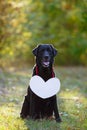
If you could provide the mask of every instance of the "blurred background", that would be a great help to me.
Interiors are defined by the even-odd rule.
[[[57,49],[59,53],[59,54],[56,58],[56,65],[69,66],[87,66],[87,1],[85,0],[32,0],[2,0],[0,2],[0,68],[5,68],[13,66],[16,67],[20,67],[32,65],[34,62],[34,57],[32,53],[32,49],[38,45],[38,44],[45,43],[53,44]]]
[[[87,0],[0,0],[0,130],[42,130],[40,129],[47,130],[87,130]],[[36,47],[37,45],[42,43],[54,44],[52,45],[58,50],[58,54],[55,58],[55,68],[56,77],[60,78],[61,84],[61,90],[58,94],[58,102],[60,114],[63,122],[60,125],[53,121],[49,121],[45,120],[41,121],[34,122],[33,120],[23,120],[23,121],[19,119],[21,107],[27,90],[27,86],[29,85],[29,81],[32,75],[32,68],[35,63],[35,58],[32,53],[32,49]]]

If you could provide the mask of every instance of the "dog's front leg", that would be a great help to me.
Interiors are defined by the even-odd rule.
[[[55,118],[57,122],[61,122],[61,120],[58,109],[57,104],[57,99],[55,94],[54,99],[54,110]]]
[[[30,90],[30,110],[29,114],[30,112],[30,117],[35,120],[35,119],[39,119],[40,118],[40,114],[39,101],[38,97]]]

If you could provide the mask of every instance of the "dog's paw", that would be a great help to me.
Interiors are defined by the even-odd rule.
[[[58,118],[57,117],[56,122],[61,123],[62,122],[61,118]]]

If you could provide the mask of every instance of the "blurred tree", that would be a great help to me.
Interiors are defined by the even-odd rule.
[[[8,64],[4,61],[9,61],[8,63],[12,63],[10,62],[17,63],[19,62],[23,63],[27,62],[31,63],[34,61],[31,57],[32,54],[31,51],[37,44],[44,43],[48,43],[52,44],[57,48],[59,52],[59,56],[56,59],[56,63],[62,65],[87,65],[87,59],[86,61],[87,51],[87,1],[85,0],[80,1],[78,0],[48,0],[36,0],[38,1],[30,0],[15,0],[15,2],[12,0],[5,1],[1,0],[0,7],[0,62],[1,60],[0,65],[4,64],[4,65]]]

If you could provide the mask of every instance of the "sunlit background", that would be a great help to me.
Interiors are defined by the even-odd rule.
[[[43,43],[49,43],[54,45],[57,49],[59,53],[59,54],[56,58],[56,65],[66,65],[70,66],[75,65],[82,65],[87,66],[87,1],[85,0],[55,0],[35,0],[37,1],[31,0],[9,0],[7,1],[1,0],[0,5],[0,67],[11,66],[15,66],[19,67],[24,65],[24,64],[28,65],[33,63],[33,59],[32,50],[36,45]]]
[[[0,0],[0,130],[87,130],[87,0]],[[56,75],[60,80],[61,84],[61,88],[59,93],[57,94],[59,111],[62,121],[61,125],[54,120],[48,120],[32,121],[31,119],[27,120],[20,120],[20,114],[21,108],[25,94],[26,94],[28,85],[29,85],[29,81],[32,75],[32,69],[35,62],[35,58],[32,53],[32,49],[36,47],[37,45],[42,43],[46,44],[53,44],[56,49],[58,50],[58,54],[55,58],[55,62],[54,69]]]

